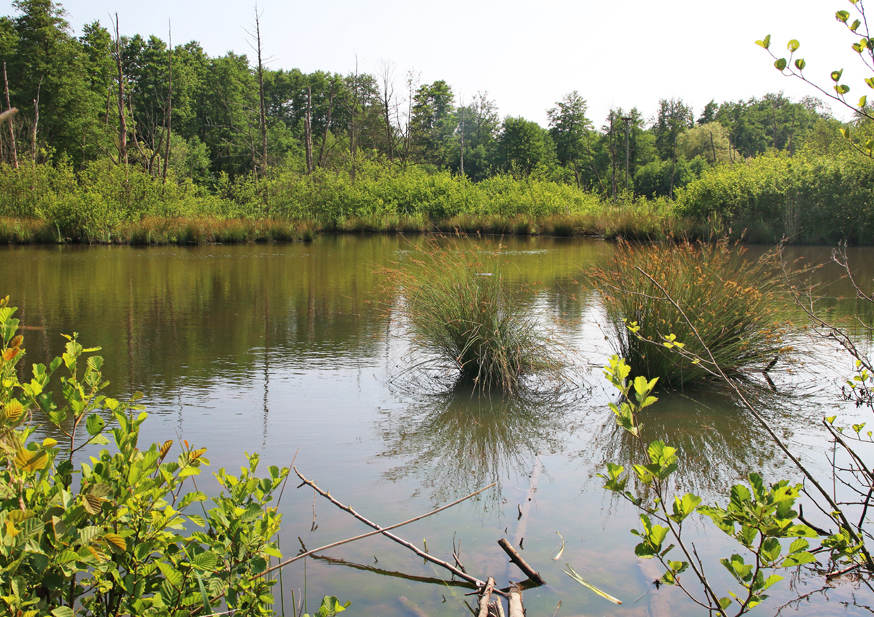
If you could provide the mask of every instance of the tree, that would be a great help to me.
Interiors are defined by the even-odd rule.
[[[727,129],[718,122],[708,122],[691,128],[682,133],[678,139],[678,150],[681,156],[688,160],[701,156],[710,164],[721,162],[733,161],[737,157],[732,150]]]
[[[593,148],[595,137],[592,130],[592,123],[586,116],[587,104],[584,98],[575,90],[566,95],[562,100],[556,102],[556,106],[547,111],[550,128],[550,133],[559,163],[572,171],[578,188],[583,186],[583,178],[584,170],[592,167],[594,158]]]
[[[456,114],[459,120],[456,139],[452,143],[449,153],[448,165],[451,170],[460,172],[461,149],[462,139],[464,146],[464,175],[476,181],[486,178],[492,171],[497,136],[500,123],[495,102],[484,92],[479,92],[474,97],[471,103],[458,108]]]
[[[554,158],[554,147],[548,132],[536,123],[520,117],[507,117],[503,122],[497,145],[497,163],[502,170],[513,174],[527,176],[538,166],[550,164]]]
[[[697,124],[700,125],[710,123],[716,121],[716,114],[719,108],[719,106],[713,99],[706,104],[701,116],[697,120]]]
[[[412,143],[421,161],[441,166],[449,159],[446,150],[457,124],[454,117],[454,96],[450,87],[445,81],[440,80],[420,86],[413,99],[412,115],[411,119]]]
[[[691,108],[687,106],[679,99],[662,99],[659,103],[659,110],[653,131],[656,137],[656,143],[661,159],[672,161],[672,168],[669,197],[673,198],[675,176],[674,171],[678,155],[677,148],[679,135],[684,131],[693,126],[693,116]]]
[[[35,158],[42,144],[50,144],[54,150],[71,156],[75,163],[82,163],[88,149],[85,145],[94,142],[95,119],[103,108],[105,92],[91,90],[88,75],[89,67],[81,45],[71,34],[62,7],[50,0],[16,0],[12,6],[21,13],[3,28],[3,47],[15,49],[8,66],[12,103],[30,125],[29,138],[32,154]]]

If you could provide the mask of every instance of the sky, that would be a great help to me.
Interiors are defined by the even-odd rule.
[[[577,90],[589,103],[589,118],[599,127],[611,107],[637,107],[647,119],[654,116],[661,98],[681,98],[699,114],[708,101],[738,100],[780,91],[794,100],[817,93],[797,79],[781,77],[772,64],[773,60],[753,42],[770,32],[774,52],[782,52],[791,37],[802,42],[798,54],[807,60],[806,75],[828,86],[830,71],[844,67],[853,102],[868,89],[861,80],[868,75],[850,46],[853,41],[834,17],[836,9],[854,10],[848,0],[631,0],[609,3],[602,0],[541,0],[537,3],[514,0],[447,0],[424,2],[417,0],[258,0],[263,46],[269,69],[323,70],[347,75],[355,70],[380,75],[387,65],[393,72],[398,98],[403,98],[406,74],[412,70],[422,84],[443,78],[452,88],[458,101],[468,102],[481,90],[496,102],[501,116],[522,116],[547,126],[547,110],[570,91]],[[254,29],[255,2],[218,0],[68,0],[61,2],[76,35],[85,23],[97,20],[108,26],[117,11],[122,34],[156,35],[166,40],[170,23],[175,45],[196,39],[212,57],[232,50],[254,58],[250,34]],[[0,0],[2,14],[14,14],[10,0]],[[849,118],[848,112],[836,105],[829,106],[838,118]]]

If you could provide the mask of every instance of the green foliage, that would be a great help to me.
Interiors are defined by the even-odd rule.
[[[634,549],[637,557],[657,559],[665,570],[660,582],[677,586],[695,602],[717,614],[724,615],[732,603],[736,603],[737,615],[744,614],[767,598],[765,591],[784,577],[771,571],[815,562],[806,538],[818,536],[813,529],[797,521],[798,513],[794,508],[802,487],[781,481],[767,487],[758,473],[749,473],[749,485],[738,484],[732,487],[730,500],[726,506],[701,505],[702,498],[691,493],[669,499],[668,492],[679,464],[676,449],[661,441],[643,442],[639,429],[646,414],[642,411],[657,401],[653,395],[657,378],[649,380],[639,375],[631,379],[632,367],[617,356],[612,356],[604,374],[621,395],[619,404],[611,404],[617,423],[638,442],[642,462],[631,465],[642,492],[636,493],[628,489],[628,476],[623,465],[608,462],[604,488],[628,500],[640,509],[641,528],[630,531],[641,540]],[[705,515],[722,531],[737,542],[742,552],[720,560],[739,588],[738,592],[717,593],[710,583],[703,563],[693,558],[694,548],[683,539],[683,527],[689,517],[696,512]],[[705,590],[702,595],[685,582],[685,576],[694,576]],[[789,543],[783,539],[795,539]]]
[[[707,223],[710,227],[740,234],[746,229],[752,241],[773,242],[785,237],[811,243],[833,243],[843,240],[852,243],[868,240],[874,231],[874,161],[846,153],[826,156],[765,156],[749,159],[742,164],[718,166],[704,171],[700,178],[689,183],[677,198],[677,214]]]
[[[685,242],[638,245],[620,243],[607,265],[594,271],[590,276],[603,295],[607,316],[614,331],[618,351],[628,362],[635,373],[658,377],[663,387],[676,388],[713,378],[717,373],[709,354],[727,375],[738,376],[749,370],[763,367],[785,351],[777,324],[779,305],[775,292],[778,278],[772,266],[765,261],[749,259],[742,249],[723,241],[709,244]],[[665,291],[683,309],[685,315],[665,295]]]
[[[271,557],[281,557],[274,543],[281,519],[272,498],[289,471],[272,466],[265,478],[256,475],[260,457],[252,454],[237,476],[220,469],[215,475],[222,490],[207,507],[209,497],[192,486],[193,479],[208,462],[205,449],[194,448],[184,441],[177,456],[172,456],[173,440],[144,446],[139,443],[140,428],[148,415],[135,405],[106,396],[101,357],[80,345],[75,334],[67,337],[65,352],[47,364],[34,364],[30,381],[19,380],[16,365],[24,354],[14,308],[0,301],[0,563],[0,605],[4,614],[32,617],[39,615],[151,615],[158,616],[210,614],[218,603],[245,615],[272,615],[272,582],[261,576]],[[62,447],[55,438],[34,439],[30,419],[35,414],[48,420],[66,444]],[[73,454],[87,447],[92,454],[75,467]],[[339,605],[334,599],[324,604],[335,614]]]
[[[638,168],[633,177],[635,195],[648,198],[665,197],[671,196],[672,192],[686,185],[695,178],[688,162],[684,158],[680,158],[675,161],[667,160],[660,160],[652,161]]]
[[[506,394],[516,394],[526,388],[525,378],[538,373],[559,371],[561,367],[554,345],[539,330],[527,311],[522,299],[509,290],[495,261],[484,262],[476,250],[451,241],[444,246],[431,242],[410,257],[409,264],[390,273],[404,290],[405,302],[403,309],[417,343],[444,363],[458,370],[458,380],[471,385],[479,391],[499,391]]]

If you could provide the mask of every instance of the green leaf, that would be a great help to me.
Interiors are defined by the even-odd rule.
[[[776,68],[781,71],[782,71],[786,68],[787,64],[787,60],[784,58],[778,58],[774,63],[775,68]]]
[[[794,53],[800,46],[800,45],[799,41],[795,39],[791,39],[787,44],[787,48],[790,52]]]
[[[849,12],[845,10],[840,10],[836,12],[835,16],[837,20],[843,23],[847,22],[850,16]]]
[[[216,570],[218,563],[218,557],[213,551],[205,551],[194,556],[191,563],[197,568],[204,571],[212,572]]]
[[[51,611],[51,615],[54,617],[72,617],[75,615],[71,607],[65,606],[61,606],[56,608]]]
[[[800,71],[803,71],[806,66],[806,61],[802,58],[797,58],[794,63],[796,68]]]
[[[91,436],[97,435],[102,431],[105,426],[105,422],[98,414],[92,414],[87,417],[86,423],[86,429]]]
[[[784,580],[782,576],[776,574],[772,574],[766,579],[760,588],[760,591],[764,591],[773,585],[781,580]]]
[[[768,49],[770,45],[771,36],[772,35],[768,34],[761,40],[757,40],[755,43],[761,47],[765,49]]]
[[[843,69],[839,70],[835,70],[831,72],[830,76],[832,80],[832,81],[837,82],[840,80],[842,75]]]
[[[850,91],[850,87],[844,84],[839,84],[834,87],[834,88],[838,95],[842,96],[846,94],[846,93]]]

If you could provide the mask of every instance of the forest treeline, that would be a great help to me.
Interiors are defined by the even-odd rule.
[[[388,64],[378,75],[354,70],[347,74],[266,68],[262,62],[260,24],[253,18],[253,58],[231,52],[211,58],[196,41],[173,45],[157,36],[118,36],[118,23],[85,25],[80,35],[73,34],[60,4],[51,0],[15,0],[15,14],[0,18],[0,59],[3,63],[4,108],[18,108],[14,121],[0,129],[0,216],[51,222],[53,239],[111,240],[121,226],[154,217],[238,217],[306,220],[339,229],[350,220],[411,218],[416,226],[457,216],[540,217],[614,211],[622,203],[668,220],[679,215],[694,218],[698,227],[751,229],[765,241],[789,232],[806,241],[818,241],[874,226],[867,190],[868,162],[842,164],[857,157],[839,131],[844,126],[811,97],[797,102],[775,93],[747,100],[711,102],[697,112],[680,99],[663,99],[650,119],[635,107],[611,109],[606,119],[589,118],[586,100],[577,90],[566,94],[547,111],[548,127],[521,117],[500,117],[497,103],[482,92],[462,103],[446,81],[420,82],[412,72],[401,79]],[[815,190],[827,222],[831,205],[820,184],[794,168],[828,170],[834,182],[858,188],[853,195],[854,210],[839,229],[807,228],[802,199]],[[735,176],[770,174],[772,187],[737,202]],[[853,232],[855,241],[871,241],[868,232]],[[0,224],[9,237],[10,221]]]

